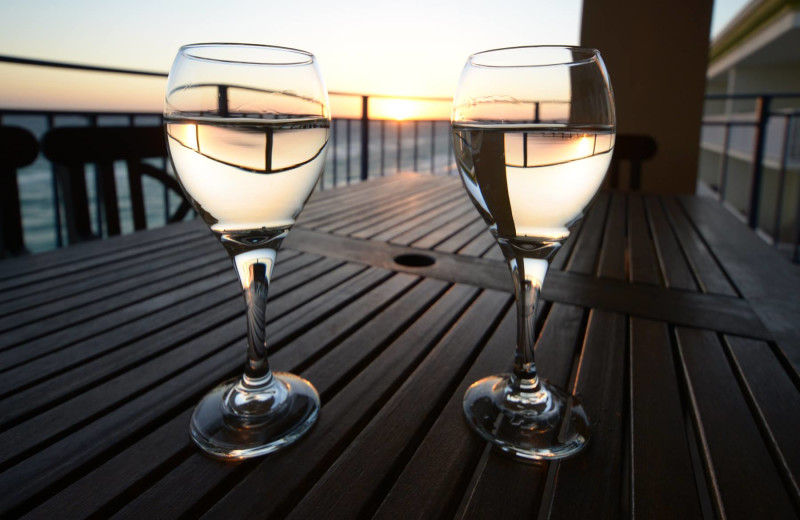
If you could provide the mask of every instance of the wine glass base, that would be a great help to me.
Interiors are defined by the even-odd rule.
[[[289,373],[273,372],[274,383],[280,386],[280,391],[271,393],[267,398],[273,402],[269,410],[262,414],[245,416],[233,413],[227,403],[226,397],[241,379],[237,377],[220,384],[203,397],[196,407],[192,416],[190,432],[193,440],[200,448],[215,457],[230,460],[237,460],[264,455],[280,449],[296,441],[312,427],[319,415],[320,401],[316,390],[308,381]]]
[[[525,460],[550,460],[567,458],[579,452],[588,442],[590,435],[589,420],[578,398],[544,380],[540,380],[540,390],[533,397],[514,393],[510,384],[510,373],[486,378],[474,383],[465,394],[463,405],[467,422],[477,433],[503,451]]]

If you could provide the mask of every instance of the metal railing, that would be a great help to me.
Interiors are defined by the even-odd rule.
[[[796,129],[800,120],[800,112],[793,100],[800,100],[800,93],[780,93],[776,94],[706,94],[706,102],[753,102],[754,111],[728,113],[706,116],[703,121],[703,127],[723,127],[717,185],[711,187],[716,189],[718,201],[726,203],[730,181],[729,176],[732,130],[738,127],[753,128],[752,149],[749,159],[750,167],[747,192],[747,200],[743,216],[747,225],[777,246],[781,245],[781,228],[786,197],[787,176],[792,143],[800,138]],[[768,230],[762,223],[762,209],[764,193],[766,154],[768,144],[780,142],[777,165],[777,178],[773,210],[774,214]],[[800,190],[795,200],[796,210],[794,220],[795,229],[791,255],[794,262],[800,261]],[[767,139],[770,127],[773,132],[779,128],[782,133],[779,139]],[[778,100],[793,105],[782,109],[775,109]],[[782,125],[771,124],[777,119],[783,119]]]
[[[423,173],[452,175],[456,172],[448,119],[396,120],[370,118],[370,100],[391,98],[387,96],[357,94],[332,91],[331,96],[359,99],[360,103],[360,115],[356,117],[334,117],[331,127],[330,146],[325,171],[316,189],[323,190],[407,170]],[[150,125],[163,123],[161,113],[151,112],[64,110],[45,110],[0,108],[0,125],[10,116],[21,116],[43,118],[44,124],[42,134],[66,121],[72,125],[83,123],[92,126],[105,126],[111,118],[111,124],[133,126],[144,119]],[[158,77],[167,78],[167,73],[139,70],[105,67],[4,56],[0,56],[0,62],[22,65],[49,67],[106,73]],[[59,248],[65,244],[61,206],[55,172],[51,164],[50,188],[53,205],[53,228],[55,235],[54,245]],[[449,99],[437,98],[410,97],[404,98],[428,102],[449,102]],[[165,216],[169,210],[169,200],[165,191],[164,206]],[[96,218],[99,228],[99,214]]]

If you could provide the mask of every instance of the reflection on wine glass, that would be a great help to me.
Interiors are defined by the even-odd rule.
[[[469,423],[480,435],[501,449],[525,459],[559,459],[575,454],[589,441],[589,420],[577,397],[537,376],[534,354],[536,302],[550,262],[579,220],[602,182],[610,162],[615,140],[615,117],[613,97],[605,65],[595,49],[550,46],[506,48],[471,55],[462,73],[454,100],[452,116],[453,141],[459,171],[468,194],[498,242],[511,271],[515,289],[517,316],[517,345],[513,372],[486,378],[473,384],[464,395],[464,410]]]
[[[168,80],[164,117],[169,152],[178,180],[198,213],[224,246],[232,260],[242,287],[247,309],[248,360],[243,375],[218,385],[199,402],[191,419],[191,438],[204,450],[220,458],[239,459],[270,453],[298,439],[315,423],[320,407],[318,394],[310,383],[295,375],[271,371],[267,359],[266,333],[266,304],[277,251],[314,188],[323,169],[329,136],[330,118],[327,93],[314,55],[303,51],[279,47],[237,44],[198,44],[181,47],[175,59]]]

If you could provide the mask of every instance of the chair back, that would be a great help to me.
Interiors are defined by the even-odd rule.
[[[646,161],[651,159],[657,154],[657,145],[655,139],[648,135],[630,134],[620,134],[616,136],[615,147],[607,179],[608,187],[612,189],[624,189],[620,184],[620,163],[625,162],[629,164],[627,189],[631,191],[639,191],[641,187],[641,178],[642,164]]]
[[[56,174],[64,202],[68,240],[72,243],[97,238],[103,235],[103,225],[108,236],[120,234],[120,221],[114,165],[114,161],[126,161],[129,190],[134,230],[147,229],[144,193],[141,179],[146,175],[156,180],[181,197],[181,203],[167,218],[168,223],[182,220],[190,208],[177,180],[163,169],[153,166],[143,160],[153,158],[166,158],[167,152],[163,128],[159,126],[144,127],[61,127],[50,130],[42,139],[42,153],[56,166]],[[100,209],[100,227],[96,233],[92,231],[84,167],[89,164],[95,166],[98,205]]]
[[[33,163],[38,155],[39,149],[38,143],[34,135],[22,128],[13,126],[0,126],[0,257],[23,255],[27,253],[24,242],[17,176],[17,170]]]

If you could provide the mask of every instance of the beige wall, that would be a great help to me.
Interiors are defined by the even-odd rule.
[[[658,144],[658,155],[643,167],[642,191],[666,193],[694,193],[698,167],[700,125],[706,75],[712,0],[584,0],[581,39],[581,45],[599,49],[607,65],[616,97],[618,133],[641,133],[653,136]]]

